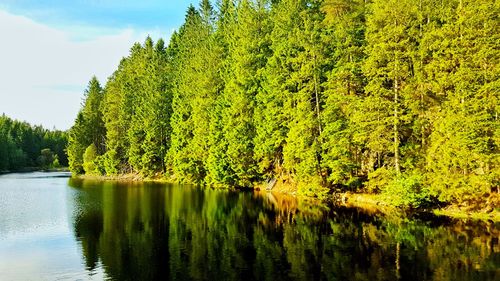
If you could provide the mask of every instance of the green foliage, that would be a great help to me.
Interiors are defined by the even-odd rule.
[[[173,81],[173,91],[171,124],[172,128],[171,144],[166,161],[169,165],[172,173],[179,181],[200,183],[204,181],[207,174],[206,165],[209,155],[209,135],[210,113],[214,108],[216,95],[220,90],[220,80],[218,70],[218,66],[221,61],[219,57],[221,53],[214,36],[212,19],[214,11],[208,1],[204,1],[200,11],[191,6],[187,12],[185,24],[180,28],[178,35],[172,39],[172,43],[175,47],[175,55],[172,62],[174,66]]]
[[[51,167],[54,168],[60,168],[61,166],[58,156],[56,155],[54,158],[53,162],[51,163]]]
[[[54,154],[50,149],[42,149],[40,155],[38,159],[38,164],[43,168],[47,168],[51,167],[51,166],[57,158]]]
[[[259,72],[265,67],[268,52],[268,40],[262,36],[269,29],[268,18],[268,12],[263,6],[263,2],[241,1],[237,7],[237,16],[231,8],[226,9],[226,16],[233,16],[236,20],[226,20],[220,23],[219,28],[226,33],[219,35],[226,41],[227,55],[224,62],[224,71],[223,76],[225,88],[222,95],[218,97],[215,112],[211,120],[214,125],[210,133],[213,138],[212,142],[214,147],[211,151],[208,166],[209,176],[213,181],[228,185],[245,186],[251,186],[258,176],[256,163],[254,159],[254,144],[255,132],[254,115],[256,98],[262,78]]]
[[[70,171],[77,175],[88,171],[84,167],[85,162],[84,154],[89,146],[93,145],[96,155],[102,155],[105,151],[106,147],[105,138],[106,130],[104,125],[103,116],[101,109],[104,94],[99,82],[95,76],[90,81],[85,92],[85,99],[81,110],[78,115],[72,128],[69,130],[68,145],[67,151],[68,155]]]
[[[67,133],[59,131],[50,131],[38,126],[33,126],[27,123],[11,119],[4,115],[0,115],[0,171],[16,171],[25,168],[50,168],[56,158],[61,166],[68,166],[68,160],[65,151],[67,144]]]
[[[76,174],[80,174],[84,172],[83,167],[83,155],[86,147],[83,146],[82,142],[88,143],[88,135],[86,134],[83,114],[80,112],[77,117],[73,126],[70,130],[68,134],[68,144],[67,151],[69,163],[69,168],[71,172]]]
[[[498,46],[500,41],[498,16],[500,5],[494,1],[465,1],[457,7],[456,12],[451,14],[453,24],[444,25],[430,32],[428,40],[429,50],[433,56],[426,70],[428,74],[438,78],[439,82],[433,85],[439,93],[443,93],[440,111],[436,113],[430,136],[430,143],[426,156],[427,160],[428,180],[432,194],[443,201],[459,202],[474,199],[498,190],[500,146],[498,135],[500,128],[498,116],[500,89],[498,82],[500,77],[500,56]]]
[[[83,155],[83,168],[86,174],[96,174],[98,166],[97,163],[98,154],[96,146],[94,144],[90,144],[86,149]]]
[[[331,190],[350,190],[385,193],[395,205],[420,207],[435,199],[448,204],[496,195],[500,176],[500,128],[499,121],[500,101],[499,1],[412,0],[280,0],[219,0],[215,9],[208,0],[203,0],[198,9],[190,5],[183,24],[172,36],[167,47],[161,39],[155,44],[149,36],[143,44],[135,43],[102,90],[95,77],[89,84],[84,105],[68,135],[69,166],[74,173],[84,173],[84,153],[92,143],[96,150],[89,171],[112,175],[132,172],[145,177],[168,177],[173,180],[221,187],[230,186],[247,187],[268,179],[277,178],[295,187],[300,194],[323,197]],[[0,136],[0,166],[14,159],[22,163],[23,153],[7,148],[16,143],[16,135]],[[30,159],[32,152],[22,147]]]
[[[361,99],[364,89],[364,76],[361,70],[362,63],[365,57],[364,50],[365,31],[364,18],[365,1],[326,1],[321,10],[325,13],[323,22],[324,26],[324,35],[322,39],[324,43],[335,47],[330,52],[331,61],[327,62],[333,67],[323,86],[324,105],[321,117],[323,130],[320,137],[322,159],[321,164],[327,175],[326,181],[330,184],[336,186],[356,187],[363,174],[359,157],[366,142],[362,140],[362,132],[357,124],[359,120],[356,120],[357,105],[361,104]]]
[[[372,192],[379,192],[389,185],[395,180],[397,176],[393,170],[386,167],[382,167],[370,173],[369,172],[368,180],[365,184],[365,187],[367,191]]]
[[[422,207],[429,204],[431,201],[431,197],[429,193],[429,189],[424,187],[425,183],[422,173],[418,171],[413,171],[412,174],[402,174],[388,183],[383,188],[383,193],[394,206],[404,206],[416,208]]]

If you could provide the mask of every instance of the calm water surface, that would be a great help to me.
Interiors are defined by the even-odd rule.
[[[261,280],[500,280],[499,224],[474,224],[435,219],[387,217],[346,207],[321,206],[274,194],[243,192],[218,191],[187,186],[152,184],[134,184],[73,180],[65,173],[32,173],[0,175],[0,280]]]

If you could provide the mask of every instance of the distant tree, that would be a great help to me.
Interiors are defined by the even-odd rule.
[[[67,136],[65,132],[55,130],[51,131],[45,129],[40,126],[33,126],[27,123],[11,119],[4,115],[0,116],[0,171],[16,171],[28,167],[33,168],[37,167],[46,168],[51,165],[43,160],[43,164],[39,161],[41,156],[40,152],[43,148],[48,149],[60,159],[63,165],[67,165],[67,159],[65,151],[67,144]]]
[[[40,155],[38,159],[38,164],[39,162],[40,167],[45,168],[50,168],[57,156],[55,156],[51,149],[47,148],[46,149],[42,149]]]

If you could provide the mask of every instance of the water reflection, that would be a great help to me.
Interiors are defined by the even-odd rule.
[[[259,193],[220,191],[183,186],[152,184],[132,184],[85,181],[71,179],[70,184],[76,191],[73,197],[75,208],[73,219],[74,233],[81,245],[82,252],[89,272],[101,265],[111,280],[154,280],[159,279],[182,280],[410,280],[500,280],[500,266],[499,226],[492,224],[464,224],[442,220],[425,222],[415,219],[386,218],[345,207],[330,208],[312,203],[300,202],[290,197]]]

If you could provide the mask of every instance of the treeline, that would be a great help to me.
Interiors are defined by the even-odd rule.
[[[27,168],[40,168],[44,169],[48,168],[67,167],[68,163],[67,157],[65,151],[67,144],[67,137],[65,132],[56,130],[52,131],[39,126],[33,126],[27,123],[11,119],[4,114],[0,116],[0,172],[13,171],[20,171]]]
[[[214,8],[208,0],[202,0],[199,8],[189,7],[184,24],[172,36],[167,47],[161,39],[155,43],[148,37],[144,44],[135,44],[103,88],[95,78],[89,84],[84,105],[69,136],[70,167],[74,173],[107,174],[137,173],[145,177],[167,177],[176,181],[219,186],[250,186],[272,178],[297,187],[301,194],[323,197],[332,190],[361,190],[388,194],[396,205],[420,206],[427,203],[444,202],[461,202],[498,195],[500,172],[500,101],[500,2],[493,0],[317,0],[313,1],[297,0],[219,0]]]

